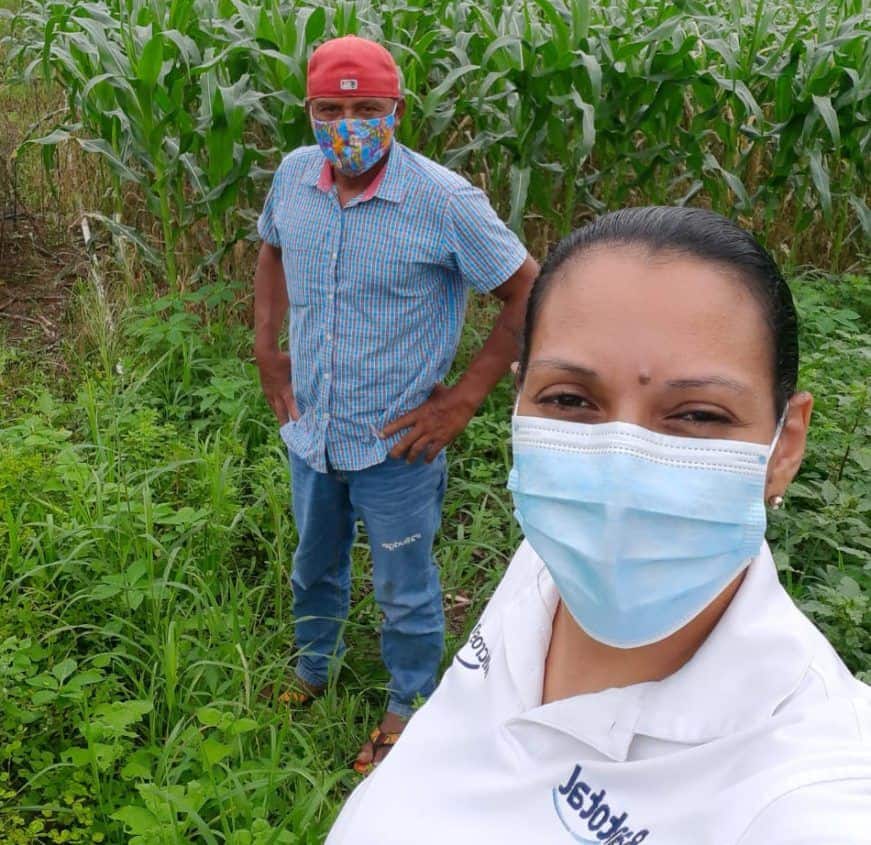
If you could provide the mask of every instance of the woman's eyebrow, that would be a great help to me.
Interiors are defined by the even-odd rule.
[[[676,389],[695,389],[712,386],[723,387],[738,393],[752,392],[748,386],[737,381],[721,376],[712,375],[689,378],[668,380],[665,386]],[[600,380],[600,374],[591,368],[561,359],[544,358],[546,359],[537,359],[529,364],[528,371],[543,369],[556,369],[578,378]]]
[[[739,382],[720,376],[704,376],[701,377],[671,380],[666,381],[666,385],[671,388],[682,389],[693,389],[710,386],[724,387],[737,392],[746,392],[749,390],[747,386]]]
[[[527,366],[529,371],[536,369],[557,369],[579,378],[596,379],[600,379],[600,375],[593,369],[577,364],[572,363],[561,359],[538,359]]]

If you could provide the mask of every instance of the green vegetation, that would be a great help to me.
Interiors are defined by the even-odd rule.
[[[348,764],[385,703],[365,537],[354,551],[354,602],[347,639],[352,645],[336,684],[308,710],[288,712],[257,696],[294,664],[288,571],[295,541],[285,454],[250,360],[250,253],[244,243],[277,154],[308,139],[300,105],[306,45],[334,31],[379,34],[394,47],[413,95],[404,140],[477,179],[539,252],[556,234],[601,206],[684,199],[740,214],[790,267],[803,320],[801,386],[817,396],[808,459],[769,531],[784,583],[856,672],[871,682],[871,298],[867,272],[828,274],[861,261],[868,216],[864,183],[869,128],[860,106],[869,89],[867,13],[862,2],[804,3],[586,3],[305,3],[214,0],[0,1],[20,11],[6,22],[5,55],[34,80],[0,86],[1,119],[15,113],[18,133],[43,142],[24,146],[18,156],[18,189],[26,203],[37,149],[44,151],[55,196],[50,224],[60,234],[82,209],[96,222],[59,354],[0,338],[0,830],[3,845],[104,842],[137,845],[320,843],[355,778]],[[450,452],[451,477],[438,549],[450,621],[448,656],[467,633],[520,539],[506,489],[511,385],[500,385]],[[485,304],[472,303],[457,370],[480,342],[489,318]],[[810,259],[827,272],[796,269]]]
[[[99,348],[91,348],[60,390],[36,371],[16,372],[19,396],[4,413],[0,452],[0,842],[127,841],[140,845],[188,843],[319,843],[343,797],[356,780],[348,763],[383,705],[385,674],[378,661],[377,610],[369,592],[365,543],[355,549],[354,604],[347,637],[352,646],[338,684],[308,711],[290,713],[258,699],[257,691],[289,670],[294,658],[288,580],[294,533],[289,515],[286,459],[248,357],[250,338],[236,307],[238,289],[207,285],[195,293],[154,299],[126,314],[117,362],[103,369]],[[871,382],[868,279],[805,279],[796,285],[804,318],[802,383],[817,395],[817,411],[807,463],[770,531],[787,585],[852,667],[871,681],[871,460],[868,386]],[[502,384],[450,453],[451,478],[438,554],[452,612],[451,655],[490,593],[519,539],[505,485],[508,470],[510,385]],[[473,326],[466,334],[463,356],[481,340]],[[2,379],[15,373],[14,353],[8,351]]]
[[[856,258],[851,235],[871,232],[865,174],[870,125],[863,107],[871,82],[871,57],[864,0],[811,4],[777,0],[662,3],[651,0],[516,0],[506,3],[404,0],[341,2],[210,0],[25,0],[10,26],[10,57],[25,64],[28,77],[60,82],[67,96],[67,114],[55,129],[36,138],[50,163],[56,145],[71,138],[105,164],[106,226],[137,244],[140,255],[173,281],[218,265],[230,245],[251,232],[256,179],[274,156],[311,138],[303,109],[305,60],[311,45],[333,34],[356,32],[377,37],[392,49],[403,70],[411,107],[400,138],[428,155],[473,174],[496,199],[513,226],[548,241],[594,211],[639,202],[706,202],[742,215],[792,260],[823,259],[834,269]]]

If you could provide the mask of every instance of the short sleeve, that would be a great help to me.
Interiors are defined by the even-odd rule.
[[[275,217],[277,198],[279,192],[282,175],[282,169],[280,165],[275,173],[261,213],[258,219],[257,230],[260,237],[263,241],[275,247],[280,247],[281,243]]]
[[[507,281],[520,267],[528,253],[516,236],[498,216],[481,190],[468,184],[458,189],[452,196],[448,210],[447,235],[447,246],[464,282],[479,292],[488,292]]]
[[[791,791],[768,805],[747,828],[738,845],[838,845],[868,845],[871,841],[871,776],[847,780],[840,780],[810,785]]]

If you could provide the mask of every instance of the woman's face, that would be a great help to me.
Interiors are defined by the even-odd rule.
[[[591,424],[616,421],[632,423],[668,435],[771,443],[776,429],[770,334],[757,301],[744,284],[719,265],[672,253],[651,253],[644,248],[602,246],[566,263],[554,278],[541,307],[530,350],[529,363],[519,398],[519,414]],[[770,465],[766,496],[781,495],[797,469],[803,453],[812,400],[809,394],[797,394],[790,402],[789,417]]]

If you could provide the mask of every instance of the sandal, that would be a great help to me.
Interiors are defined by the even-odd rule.
[[[281,693],[277,699],[278,703],[289,706],[305,706],[311,703],[317,695],[302,690],[288,689]]]
[[[277,703],[287,706],[307,706],[316,698],[323,694],[325,687],[317,688],[306,685],[297,679],[287,682],[291,685],[277,696]],[[269,684],[260,691],[259,696],[265,700],[272,700],[275,692],[275,685]]]
[[[357,760],[354,761],[353,766],[354,771],[365,776],[371,773],[380,762],[375,759],[379,751],[383,748],[388,748],[394,746],[401,735],[401,731],[397,732],[385,732],[378,728],[374,728],[370,734],[369,740],[372,744],[372,760],[367,763],[362,763]]]

